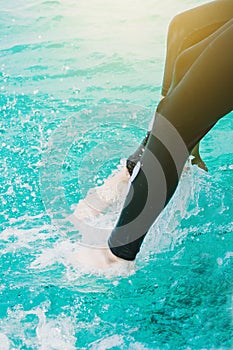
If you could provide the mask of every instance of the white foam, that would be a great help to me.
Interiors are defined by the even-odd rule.
[[[135,342],[134,338],[128,335],[126,336],[128,337],[119,334],[115,334],[104,338],[105,339],[98,340],[88,345],[91,350],[106,350],[114,348],[120,349],[122,348],[126,348],[126,345],[125,345],[127,341],[132,340],[129,344],[127,348],[131,350],[146,350],[149,348],[146,348],[143,344],[139,342]],[[136,329],[132,330],[135,332]]]
[[[74,335],[74,327],[71,318],[60,316],[54,319],[48,320],[45,315],[44,311],[38,309],[36,313],[39,318],[39,322],[37,327],[36,332],[39,348],[41,350],[74,350],[76,349],[75,345],[76,339]]]
[[[30,267],[36,269],[43,269],[47,267],[49,267],[55,264],[62,264],[66,266],[72,265],[73,254],[77,248],[77,243],[72,243],[72,242],[68,240],[63,240],[65,241],[60,241],[55,243],[52,248],[48,248],[42,249],[42,251],[34,261],[32,262]]]
[[[1,332],[0,334],[1,350],[16,349],[9,339],[13,337],[17,342],[21,341],[24,346],[41,350],[76,350],[75,343],[76,341],[74,328],[75,328],[74,320],[70,317],[67,317],[61,314],[54,318],[50,318],[46,317],[46,313],[49,307],[49,303],[42,303],[40,306],[28,311],[24,311],[20,305],[18,305],[12,310],[9,309],[7,317],[1,321],[0,328]],[[25,335],[33,328],[36,328],[35,336],[30,336],[30,338]],[[29,320],[27,315],[35,316]]]
[[[98,255],[94,261],[96,253],[100,250],[93,247],[86,249],[77,242],[73,243],[67,239],[56,243],[53,248],[43,249],[36,259],[32,262],[30,267],[33,269],[44,269],[57,264],[61,264],[66,267],[66,278],[69,280],[77,280],[81,276],[86,274],[90,274],[101,275],[109,278],[115,276],[127,276],[132,275],[135,271],[135,267],[134,262],[129,262],[122,260],[111,265],[103,269],[101,266],[101,260]]]
[[[25,249],[33,249],[33,243],[39,241],[43,242],[54,236],[56,233],[55,228],[50,225],[45,224],[40,227],[36,227],[31,229],[9,228],[5,229],[1,234],[1,239],[4,243],[4,248],[2,249],[2,253],[14,252],[18,250]]]
[[[7,336],[3,333],[0,333],[0,338],[1,350],[9,350],[10,348],[10,341]]]
[[[110,349],[114,347],[120,348],[119,347],[124,345],[124,341],[123,336],[119,335],[113,335],[97,341],[89,345],[90,349],[93,350],[100,350],[98,349],[105,350]]]

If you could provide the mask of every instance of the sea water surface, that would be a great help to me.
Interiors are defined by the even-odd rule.
[[[126,276],[119,276],[90,274],[73,264],[72,256],[81,234],[66,219],[90,188],[101,185],[103,181],[135,148],[142,138],[159,100],[164,66],[167,25],[176,13],[206,2],[194,0],[118,0],[60,0],[54,1],[32,0],[0,0],[0,143],[1,147],[0,162],[0,267],[1,271],[0,292],[0,350],[17,349],[65,350],[82,349],[233,349],[233,160],[233,128],[232,113],[225,116],[203,140],[200,150],[210,171],[206,173],[196,167],[190,167],[184,174],[174,198],[149,233],[138,257],[135,268]],[[112,227],[119,211],[116,203],[97,223],[102,227]],[[95,220],[88,224],[95,231]]]

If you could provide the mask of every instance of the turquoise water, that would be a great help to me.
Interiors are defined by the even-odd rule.
[[[0,349],[63,349],[233,349],[233,221],[233,180],[233,130],[232,113],[221,120],[202,142],[202,153],[209,169],[208,175],[194,166],[184,175],[174,199],[151,230],[139,255],[135,270],[128,277],[89,275],[72,264],[71,254],[79,237],[65,217],[70,214],[78,200],[84,197],[89,189],[100,184],[136,146],[143,136],[160,96],[167,26],[172,16],[178,12],[204,2],[191,0],[137,1],[88,0],[32,1],[13,0],[6,2],[1,1],[0,92],[0,140],[1,148],[0,179],[1,271],[0,294]],[[116,206],[110,216],[102,218],[102,225],[112,224],[118,212]]]

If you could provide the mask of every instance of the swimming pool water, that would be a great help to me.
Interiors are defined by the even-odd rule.
[[[136,1],[88,0],[32,1],[13,0],[1,3],[0,27],[1,31],[0,64],[0,142],[1,147],[0,178],[0,246],[1,250],[0,261],[1,274],[0,289],[0,349],[56,349],[233,349],[233,206],[232,202],[233,194],[233,128],[232,113],[224,117],[203,140],[201,150],[209,169],[208,175],[194,166],[185,174],[173,200],[153,227],[142,248],[134,271],[127,277],[90,275],[73,266],[71,256],[79,235],[64,217],[70,214],[78,201],[91,188],[100,184],[136,146],[143,136],[160,97],[167,25],[172,16],[178,12],[204,2],[193,0]],[[101,225],[112,225],[119,209],[115,207],[109,217],[102,217]]]

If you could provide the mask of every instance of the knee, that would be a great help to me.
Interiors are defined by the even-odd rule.
[[[183,13],[176,15],[171,21],[168,28],[168,44],[170,40],[170,42],[173,42],[180,38],[182,38],[184,35],[185,30],[184,29],[185,25],[184,24]]]

